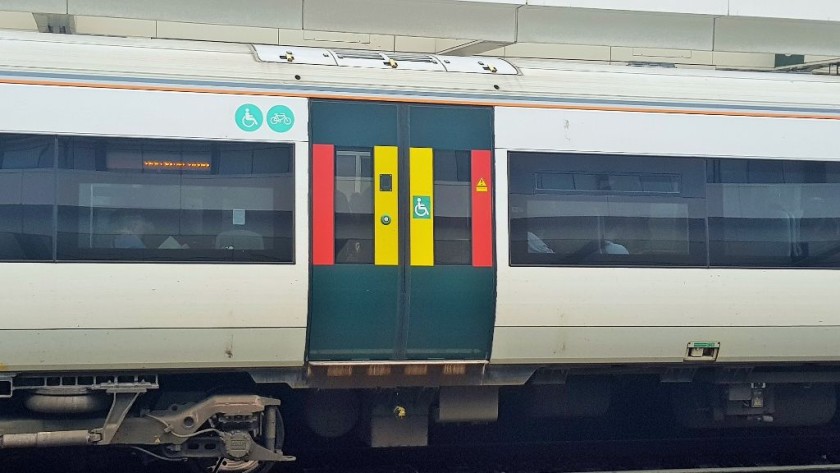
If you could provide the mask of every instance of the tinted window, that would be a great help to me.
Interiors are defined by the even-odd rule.
[[[278,144],[189,142],[160,140],[99,139],[72,138],[60,140],[57,258],[61,260],[184,261],[292,261],[292,249],[294,190],[290,146]]]
[[[434,187],[434,246],[435,265],[452,264],[468,265],[472,263],[471,191],[470,187],[471,173],[470,152],[464,151],[434,150],[433,159]]]
[[[54,178],[53,171],[55,156],[54,137],[11,135],[0,135],[0,260],[48,260],[52,258],[53,238],[53,226]]]
[[[509,157],[511,257],[511,264],[540,265],[672,265],[701,266],[706,264],[705,230],[704,161],[699,159],[608,156],[599,155],[511,153]]]
[[[374,260],[374,198],[372,149],[341,149],[336,151],[335,160],[336,175],[335,180],[335,261],[339,264],[372,264]]]
[[[726,159],[710,161],[708,176],[710,254],[712,266],[801,267],[840,266],[840,162],[817,162]]]

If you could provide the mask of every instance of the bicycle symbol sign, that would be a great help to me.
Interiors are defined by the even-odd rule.
[[[263,122],[263,116],[261,110],[256,106],[252,104],[242,104],[237,110],[235,114],[235,120],[238,127],[242,130],[248,132],[253,132],[260,128]]]
[[[261,110],[255,104],[243,104],[236,110],[235,119],[237,126],[242,130],[248,132],[253,132],[258,130],[262,126],[264,119],[273,131],[280,133],[284,133],[289,131],[293,127],[295,120],[294,114],[290,108],[284,105],[276,105],[270,108],[264,117]]]
[[[277,105],[270,108],[266,116],[269,127],[275,132],[282,133],[289,131],[294,126],[294,115],[289,107],[282,105]]]
[[[413,219],[431,219],[431,201],[430,196],[413,196],[412,200],[413,206]]]

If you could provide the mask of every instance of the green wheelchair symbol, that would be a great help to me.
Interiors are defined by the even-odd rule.
[[[413,204],[413,219],[431,219],[431,201],[430,196],[413,196],[412,200]]]
[[[263,116],[261,110],[256,106],[252,104],[242,104],[237,110],[235,114],[235,120],[238,127],[242,130],[248,132],[253,132],[260,128],[263,122]]]

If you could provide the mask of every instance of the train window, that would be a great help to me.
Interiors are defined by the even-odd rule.
[[[706,266],[705,224],[704,163],[701,159],[567,154],[511,153],[509,157],[509,200],[511,261],[512,265]]]
[[[53,204],[55,193],[53,170],[55,157],[55,137],[50,137],[15,135],[0,135],[0,260],[48,260],[52,259],[53,241]]]
[[[57,256],[59,260],[178,261],[292,262],[293,211],[294,203],[291,147],[287,145],[263,143],[225,143],[160,140],[60,138]]]
[[[588,173],[570,173],[540,172],[535,174],[535,189],[542,191],[571,191],[594,192],[631,193],[666,193],[679,194],[680,176],[664,174],[625,174],[613,172],[596,174]]]
[[[335,261],[339,264],[372,264],[374,260],[374,209],[373,164],[371,149],[345,149],[336,151],[335,204]]]
[[[470,184],[471,174],[470,151],[434,150],[433,158],[434,192],[435,199],[434,208],[434,257],[436,265],[471,265],[472,232],[471,209],[471,193]]]
[[[712,266],[786,267],[840,267],[840,167],[840,163],[771,160],[718,159],[709,161],[708,183],[710,258]]]

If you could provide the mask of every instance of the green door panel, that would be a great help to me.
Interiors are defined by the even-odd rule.
[[[397,321],[399,268],[367,265],[348,265],[312,266],[312,296],[310,305],[311,315],[309,333],[309,359],[313,361],[334,360],[380,360],[393,358]]]
[[[323,101],[314,100],[310,103],[311,125],[311,139],[313,143],[333,144],[338,146],[353,147],[393,146],[398,144],[398,106],[394,104],[358,102]]]
[[[311,228],[313,235],[320,231],[329,232],[335,244],[335,265],[311,265],[311,276],[307,355],[308,361],[489,359],[495,311],[495,268],[472,267],[472,150],[492,150],[493,108],[440,105],[328,100],[310,101],[311,143],[333,146],[334,229]],[[434,207],[434,266],[410,266],[411,178],[411,148],[432,148],[433,154],[434,200],[427,196],[429,207]],[[389,192],[393,185],[401,208],[391,216],[399,223],[399,260],[396,266],[375,266],[375,227],[381,215],[374,215],[376,193]],[[375,174],[376,146],[397,146],[399,163],[392,174]],[[426,168],[414,168],[418,177],[426,175]]]
[[[493,116],[490,110],[486,108],[468,107],[454,107],[443,105],[410,105],[409,110],[410,132],[409,147],[429,147],[437,149],[469,150],[476,149],[490,149],[492,145]]]
[[[452,265],[453,266],[410,267],[410,303],[406,356],[410,359],[485,359],[488,355],[492,333],[495,296],[494,269]]]

